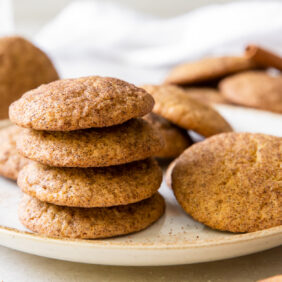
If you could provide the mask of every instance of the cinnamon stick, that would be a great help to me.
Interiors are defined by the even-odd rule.
[[[282,57],[271,52],[256,45],[248,45],[245,50],[245,55],[250,59],[259,65],[263,66],[264,67],[272,67],[282,71]]]

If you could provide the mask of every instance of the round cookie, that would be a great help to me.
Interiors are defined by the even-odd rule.
[[[211,104],[227,104],[228,102],[221,94],[218,90],[211,88],[203,88],[197,87],[199,88],[188,87],[190,88],[184,88],[185,91],[188,96],[202,103],[210,105]]]
[[[4,128],[0,130],[0,145],[1,143],[0,150],[0,175],[13,180],[17,179],[19,171],[29,162],[29,160],[19,155],[16,148],[16,141],[18,137],[20,130],[16,125],[12,125]]]
[[[156,193],[162,182],[162,170],[154,159],[147,159],[142,161],[134,162],[127,164],[102,168],[59,168],[46,166],[35,162],[32,162],[21,171],[18,178],[18,185],[22,191],[41,201],[63,206],[68,206],[89,208],[94,207],[105,207],[130,204],[150,197]]]
[[[163,215],[165,208],[164,200],[160,194],[157,193],[151,197],[138,203],[122,206],[103,208],[92,208],[88,209],[82,208],[75,208],[58,206],[40,201],[25,194],[19,206],[19,217],[22,224],[31,230],[45,235],[54,237],[77,238],[91,239],[111,237],[128,234],[142,230],[148,227]]]
[[[48,131],[39,131],[28,129],[24,129],[17,143],[17,148],[22,155],[28,158],[50,166],[67,167],[100,167],[116,165],[127,163],[148,158],[158,153],[162,148],[164,142],[160,133],[151,124],[140,118],[138,119],[133,119],[121,125],[105,128],[95,128],[84,130],[66,132]]]
[[[143,118],[153,125],[156,129],[160,131],[163,137],[164,141],[164,145],[163,149],[156,154],[155,157],[160,158],[174,158],[181,154],[186,148],[192,144],[192,141],[187,132],[187,131],[180,128],[172,124],[167,120],[156,114],[150,113]]]
[[[251,69],[257,68],[257,65],[251,60],[246,57],[224,56],[226,57],[215,57],[205,58],[201,60],[189,63],[182,64],[177,66],[171,70],[166,79],[164,83],[172,84],[185,85],[205,82],[214,80],[219,79],[227,75],[238,72]]]
[[[224,132],[232,131],[232,128],[218,112],[210,106],[199,102],[188,96],[184,89],[172,85],[147,85],[142,87],[155,98],[155,106],[153,110],[154,112],[167,119],[178,126],[188,130],[192,130],[206,137],[216,134]]]
[[[265,72],[255,71],[251,71],[242,73],[226,78],[220,82],[219,86],[220,90],[225,98],[229,100],[230,102],[245,106],[246,106],[282,113],[282,75],[274,76],[270,75]]]
[[[11,103],[21,97],[22,94],[29,90],[39,86],[44,83],[48,83],[59,78],[57,73],[52,63],[45,53],[36,47],[30,42],[21,37],[14,36],[12,37],[4,37],[0,38],[0,101],[1,99],[0,108],[0,119],[8,118],[8,108]]]
[[[95,127],[106,127],[123,123],[130,119],[143,116],[152,110],[154,103],[153,98],[144,90],[126,82],[118,79],[106,77],[93,76],[80,78],[59,80],[39,87],[26,93],[17,101],[10,106],[10,120],[22,127],[31,128],[37,130],[62,131],[67,131],[83,129]]]
[[[203,223],[212,228],[224,231],[237,232],[252,232],[277,226],[282,224],[281,210],[282,202],[282,188],[281,184],[282,172],[280,168],[282,159],[282,138],[262,134],[242,133],[228,133],[215,136],[193,145],[184,152],[177,160],[172,172],[172,187],[177,200],[186,212],[198,221]]]

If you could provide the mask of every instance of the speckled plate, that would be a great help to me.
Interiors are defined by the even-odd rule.
[[[75,240],[51,238],[31,233],[20,224],[17,217],[17,205],[21,194],[15,183],[0,177],[0,244],[21,251],[46,257],[85,263],[116,265],[135,265],[139,266],[152,265],[171,265],[204,262],[235,257],[257,252],[281,245],[282,241],[282,226],[246,234],[234,234],[215,231],[195,221],[184,212],[177,203],[170,189],[163,182],[161,192],[166,200],[166,213],[159,221],[146,230],[133,234],[116,238],[99,240]],[[217,106],[219,110],[230,122],[237,131],[262,132],[281,136],[282,115],[275,114],[243,108],[235,108],[231,106]]]

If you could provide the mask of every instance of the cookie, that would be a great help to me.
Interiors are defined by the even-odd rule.
[[[201,60],[189,63],[182,64],[177,66],[171,70],[166,79],[165,83],[171,84],[184,85],[195,84],[219,79],[230,74],[246,70],[257,68],[257,65],[251,60],[246,57],[231,57],[226,56],[224,57],[215,57],[205,58]]]
[[[12,37],[4,37],[0,38],[0,101],[1,99],[0,108],[0,119],[8,118],[8,108],[11,103],[21,97],[22,94],[29,90],[39,86],[44,83],[48,83],[58,79],[58,75],[52,63],[45,53],[36,47],[30,42],[21,37],[14,36]]]
[[[21,171],[18,178],[18,185],[22,191],[42,201],[58,205],[89,208],[94,207],[105,207],[130,204],[150,197],[156,193],[162,182],[162,170],[154,159],[149,159],[141,161],[135,162],[118,166],[114,166],[102,168],[59,168],[51,167],[34,162],[32,162]]]
[[[231,102],[237,104],[241,105],[275,112],[282,113],[282,75],[274,76],[270,75],[265,72],[257,71],[251,71],[242,73],[226,78],[220,82],[219,87],[221,92],[223,96]]]
[[[164,142],[160,133],[151,124],[140,118],[138,119],[133,119],[121,125],[104,128],[96,128],[66,132],[48,131],[38,131],[30,129],[24,129],[17,143],[17,148],[22,155],[28,158],[50,166],[67,167],[102,167],[122,164],[144,159],[155,155],[162,149]]]
[[[123,123],[130,119],[143,116],[152,110],[154,103],[153,98],[144,90],[126,82],[118,79],[106,77],[93,76],[74,79],[59,80],[39,87],[26,93],[17,101],[10,106],[10,120],[22,127],[31,128],[37,130],[62,131],[67,131],[83,129],[95,127],[106,127]]]
[[[178,126],[188,130],[192,130],[206,137],[223,132],[232,131],[232,128],[218,112],[210,106],[199,102],[188,96],[184,89],[172,85],[146,85],[148,86],[143,86],[145,90],[149,92],[155,99],[155,106],[153,110],[154,112],[167,119]]]
[[[160,131],[163,137],[164,141],[164,146],[161,151],[159,151],[154,157],[163,158],[174,158],[181,154],[186,148],[192,144],[192,141],[187,132],[187,131],[180,128],[174,125],[167,120],[156,114],[150,113],[143,118],[153,125],[156,129]]]
[[[19,155],[16,148],[16,141],[18,137],[20,130],[17,126],[13,125],[12,126],[8,126],[0,130],[0,175],[13,180],[17,180],[19,171],[30,161],[25,158]]]
[[[139,231],[148,227],[163,215],[165,208],[164,200],[161,195],[157,193],[150,198],[133,204],[122,206],[103,208],[92,208],[88,209],[82,208],[75,208],[58,206],[40,201],[25,194],[19,206],[19,217],[22,224],[32,231],[53,237],[80,238],[88,239],[103,238],[123,235]]]
[[[226,133],[215,136],[193,145],[184,152],[177,160],[172,172],[172,187],[178,201],[185,211],[195,219],[214,229],[233,232],[252,232],[277,226],[282,224],[281,208],[282,204],[282,188],[281,184],[282,174],[281,168],[282,156],[282,138],[262,134],[242,133]]]
[[[196,88],[191,87],[187,88],[184,88],[187,95],[192,98],[202,103],[207,104],[227,104],[228,102],[221,94],[218,90],[211,88],[202,88],[198,87]]]

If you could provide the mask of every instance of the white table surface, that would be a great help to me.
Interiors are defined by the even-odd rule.
[[[282,246],[270,250],[255,254],[238,258],[214,262],[189,265],[154,267],[128,267],[104,266],[74,263],[49,259],[32,255],[26,254],[3,247],[0,247],[0,281],[8,282],[13,281],[19,281],[23,282],[28,281],[94,281],[157,281],[204,281],[217,282],[222,281],[237,282],[254,281],[280,273],[282,273]]]

